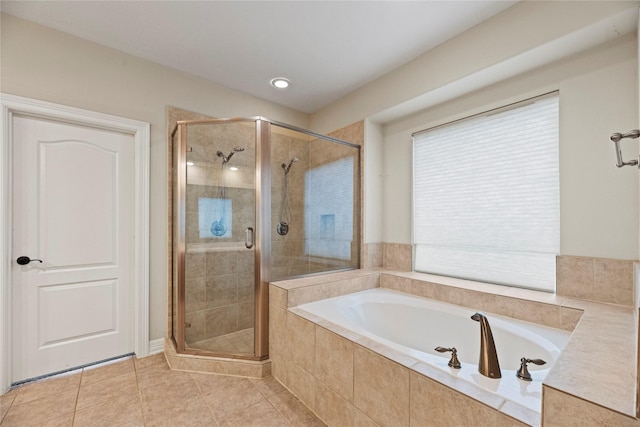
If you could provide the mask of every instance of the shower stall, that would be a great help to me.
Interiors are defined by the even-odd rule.
[[[173,267],[171,313],[172,338],[178,353],[264,361],[268,356],[268,283],[275,280],[359,267],[360,233],[360,146],[263,118],[252,118],[179,121],[173,132]]]

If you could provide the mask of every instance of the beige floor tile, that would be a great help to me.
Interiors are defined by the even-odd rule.
[[[7,394],[0,396],[0,423],[12,404],[17,394],[15,393],[9,393],[11,394]]]
[[[203,398],[199,395],[194,397],[181,399],[176,399],[172,401],[166,401],[162,405],[160,401],[146,402],[143,396],[143,411],[146,427],[164,426],[171,427],[183,426],[187,427],[206,426],[218,426]]]
[[[145,414],[149,414],[167,411],[174,412],[179,409],[184,402],[201,397],[196,384],[190,376],[182,377],[180,381],[169,384],[161,383],[154,386],[140,389],[140,393]],[[206,412],[210,412],[205,404],[204,405]]]
[[[105,402],[125,402],[134,398],[138,400],[138,389],[135,372],[112,378],[107,379],[94,383],[86,385],[82,385],[79,392],[77,406],[77,410],[82,409]]]
[[[219,420],[228,416],[229,414],[246,408],[262,401],[266,401],[265,397],[249,379],[245,378],[218,375],[196,374],[192,374],[205,401],[211,409],[215,418]]]
[[[268,401],[264,400],[247,408],[238,410],[218,419],[220,427],[282,427],[289,424]]]
[[[313,418],[315,419],[305,420],[300,422],[293,425],[295,427],[326,427],[326,424],[321,421],[321,420],[317,418]]]
[[[307,425],[323,425],[322,423],[318,424],[313,424],[320,420],[297,398],[287,391],[284,391],[278,394],[270,396],[268,399],[272,406],[292,425],[296,425],[300,424]]]
[[[164,353],[161,353],[150,356],[141,358],[134,357],[133,359],[135,366],[136,370],[140,370],[151,366],[158,365],[166,365],[166,361]]]
[[[81,385],[85,385],[89,384],[134,372],[134,364],[133,359],[130,357],[124,360],[120,360],[112,361],[97,365],[94,365],[83,369]]]
[[[197,390],[190,373],[181,371],[175,371],[170,369],[166,364],[162,365],[158,364],[138,371],[137,376],[138,383],[141,390],[147,388],[159,386],[165,386],[167,387],[185,383],[189,384],[194,386],[194,391]]]
[[[0,397],[0,423],[1,427],[16,426],[50,426],[57,427],[86,426],[96,427],[129,426],[238,426],[281,427],[295,426],[324,426],[322,422],[272,376],[262,379],[254,379],[208,374],[200,374],[170,370],[162,353],[143,359],[131,358],[45,380],[13,389]]]
[[[80,383],[81,371],[71,371],[73,372],[63,374],[24,385],[16,389],[17,393],[14,404],[21,404],[50,395],[73,390],[77,391]]]
[[[9,423],[0,423],[3,427],[8,426],[14,425],[23,427],[32,425],[39,427],[72,427],[73,423],[74,414],[73,413],[66,415],[53,419],[42,422],[37,422],[33,424],[29,424],[28,422],[19,422],[15,424]]]
[[[272,375],[261,379],[251,379],[251,381],[262,393],[266,397],[281,393],[287,389],[276,379]]]
[[[125,399],[121,398],[117,399],[105,399],[96,404],[77,411],[74,420],[74,427],[87,426],[93,427],[126,426],[144,426],[144,420],[140,401],[138,395],[130,395]]]
[[[50,395],[21,404],[13,404],[9,409],[5,417],[2,422],[2,426],[39,426],[44,424],[73,414],[78,393],[76,390],[72,390],[64,392]]]

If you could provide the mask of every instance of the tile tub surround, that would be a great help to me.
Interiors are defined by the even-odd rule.
[[[557,275],[556,293],[569,297],[600,302],[630,306],[634,305],[634,265],[635,261],[558,255],[556,259]]]
[[[412,245],[408,244],[388,243],[383,243],[383,268],[408,272],[412,270]]]
[[[640,425],[635,417],[636,339],[635,316],[631,307],[595,303],[551,294],[416,273],[385,270],[351,271],[348,281],[378,274],[380,286],[464,306],[574,331],[562,355],[544,381],[542,415],[533,412],[462,382],[433,368],[309,314],[295,307],[300,304],[339,295],[336,277],[322,276],[272,283],[270,289],[270,331],[272,370],[274,375],[329,425],[355,425],[355,419],[362,420],[369,417],[380,425],[401,425],[400,421],[420,425],[449,413],[449,406],[476,408],[470,411],[476,424],[482,419],[481,425],[523,424],[566,425],[566,413],[571,407],[571,424]],[[403,390],[386,397],[384,386],[367,398],[362,390],[373,385],[363,382],[372,380],[358,373],[358,365],[376,363],[380,372],[392,371],[391,378],[395,381],[406,376],[409,380],[398,386]],[[326,375],[323,359],[342,354],[340,361],[332,360],[331,365],[338,371],[331,377]],[[457,423],[468,423],[470,415],[463,411],[456,411]],[[353,394],[344,386],[352,378]],[[596,351],[594,345],[612,350]],[[388,402],[400,402],[397,406],[382,404]],[[397,421],[392,424],[388,424],[389,416]],[[326,287],[321,281],[326,278]]]

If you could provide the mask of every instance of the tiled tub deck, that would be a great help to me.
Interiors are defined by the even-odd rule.
[[[636,363],[637,359],[635,317],[632,307],[596,303],[544,293],[415,273],[386,270],[356,270],[352,271],[272,283],[270,287],[270,353],[273,375],[329,425],[349,426],[370,425],[390,426],[443,424],[448,425],[541,425],[550,426],[591,425],[640,426],[635,414]],[[572,335],[563,353],[543,382],[542,415],[499,397],[368,339],[296,308],[300,304],[376,287],[382,287],[571,331]]]

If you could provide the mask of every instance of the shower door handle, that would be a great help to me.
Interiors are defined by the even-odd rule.
[[[254,245],[254,229],[251,227],[249,227],[245,229],[245,246],[247,249],[251,249]]]

